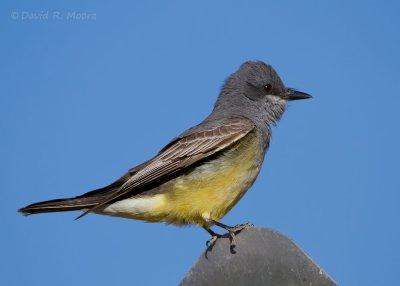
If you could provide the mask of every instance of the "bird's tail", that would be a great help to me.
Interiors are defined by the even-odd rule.
[[[57,212],[71,211],[87,209],[92,207],[98,203],[99,199],[98,197],[76,197],[74,198],[68,198],[52,200],[44,201],[31,204],[20,209],[19,210],[22,214],[26,215],[42,213]]]
[[[101,202],[116,190],[121,187],[127,178],[126,175],[109,185],[86,193],[82,195],[76,197],[50,200],[34,203],[19,209],[19,211],[24,215],[36,214],[41,213],[58,212],[82,210],[90,209]]]

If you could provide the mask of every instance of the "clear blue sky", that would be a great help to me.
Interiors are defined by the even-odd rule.
[[[258,59],[273,64],[287,85],[311,93],[314,97],[313,101],[291,103],[283,119],[274,131],[272,144],[259,177],[252,189],[223,220],[227,225],[250,221],[259,226],[274,228],[291,237],[341,285],[395,285],[398,281],[400,241],[399,149],[400,61],[399,4],[394,1],[257,1],[251,3],[236,3],[229,1],[152,1],[148,3],[88,1],[2,1],[0,5],[1,61],[0,69],[1,187],[0,284],[9,285],[176,285],[198,257],[208,236],[203,230],[192,227],[182,228],[93,215],[74,222],[77,212],[24,217],[15,212],[20,206],[40,200],[77,195],[109,183],[132,166],[150,157],[176,134],[197,123],[209,113],[223,80],[245,60]],[[26,19],[34,12],[42,12],[41,19]],[[89,19],[81,20],[77,13],[86,13]]]

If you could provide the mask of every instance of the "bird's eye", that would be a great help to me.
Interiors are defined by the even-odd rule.
[[[272,90],[272,85],[270,84],[268,84],[264,86],[264,89],[267,93],[268,95]]]

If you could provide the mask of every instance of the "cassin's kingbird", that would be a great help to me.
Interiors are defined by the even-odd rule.
[[[242,64],[236,72],[229,76],[223,85],[212,112],[204,121],[184,132],[169,143],[153,158],[131,169],[118,180],[107,186],[76,197],[46,201],[29,205],[19,210],[25,214],[30,214],[79,210],[83,211],[79,218],[90,212],[100,214],[142,220],[150,222],[162,222],[179,225],[193,224],[201,226],[211,234],[211,239],[207,242],[213,244],[220,235],[210,229],[214,225],[226,229],[234,246],[234,235],[246,226],[246,224],[230,227],[218,221],[232,208],[251,186],[259,173],[271,136],[271,126],[276,124],[281,117],[289,100],[308,99],[310,95],[286,87],[272,66],[259,61],[249,61]]]

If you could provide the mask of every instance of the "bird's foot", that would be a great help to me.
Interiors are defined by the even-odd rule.
[[[239,224],[232,227],[229,227],[227,230],[230,232],[232,232],[236,234],[242,231],[243,229],[248,228],[254,227],[254,225],[250,223],[246,223],[242,224]]]
[[[203,227],[211,236],[211,237],[206,243],[207,248],[207,252],[212,250],[213,247],[218,239],[222,237],[227,238],[229,238],[230,242],[230,249],[231,253],[236,253],[235,249],[236,245],[236,235],[246,228],[253,227],[254,225],[249,223],[234,225],[236,226],[229,226],[221,223],[217,221],[212,220],[211,223],[224,229],[228,232],[223,235],[217,234],[208,227],[207,226],[203,226]]]
[[[218,239],[222,237],[222,235],[218,234],[215,233],[210,239],[206,241],[206,245],[208,249],[212,249],[212,248],[215,244]]]
[[[210,239],[206,241],[207,251],[213,250],[212,249],[216,242],[222,235],[219,234],[213,231],[212,229],[207,226],[203,226],[203,227],[211,236],[211,238]]]
[[[227,234],[230,240],[230,247],[231,253],[236,253],[235,249],[236,245],[236,235],[246,228],[253,227],[254,225],[250,223],[247,223],[243,224],[239,224],[232,227],[230,227],[226,228],[228,232]]]

